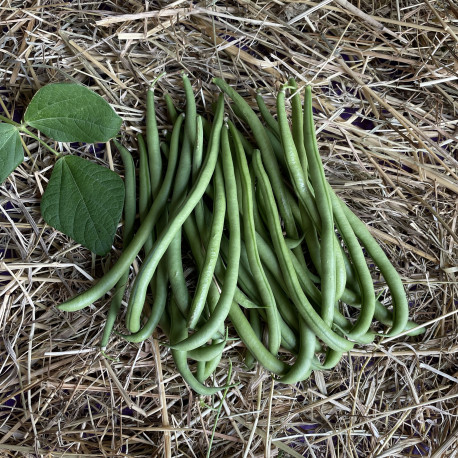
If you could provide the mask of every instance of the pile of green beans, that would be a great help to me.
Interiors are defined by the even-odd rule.
[[[277,98],[276,118],[269,112],[261,97],[257,95],[258,113],[227,83],[217,77],[212,81],[221,91],[210,122],[198,114],[191,84],[187,76],[182,75],[186,104],[181,113],[167,95],[165,99],[172,128],[162,141],[156,121],[154,83],[147,94],[146,139],[138,135],[139,163],[137,175],[131,153],[115,140],[125,168],[124,248],[121,256],[108,273],[89,289],[59,306],[59,310],[76,311],[88,306],[115,288],[101,342],[102,349],[107,346],[115,323],[120,315],[132,264],[140,253],[141,267],[130,288],[125,316],[126,333],[121,336],[131,342],[141,342],[151,337],[158,324],[167,336],[175,364],[185,381],[200,395],[211,395],[225,387],[208,385],[207,380],[217,368],[228,341],[229,329],[234,330],[246,349],[245,362],[250,369],[256,361],[278,376],[282,383],[297,383],[309,377],[312,371],[330,369],[355,345],[371,343],[377,336],[395,336],[416,327],[408,318],[408,304],[401,278],[367,228],[335,193],[326,180],[317,144],[312,112],[312,96],[310,87],[305,88],[304,103],[295,81],[291,80],[281,88]],[[377,298],[365,253],[370,256],[384,278],[392,299],[392,309],[386,308]],[[291,100],[291,120],[287,117],[286,96]],[[390,329],[382,333],[375,330],[381,323]],[[231,119],[225,117],[225,107],[236,115]],[[415,336],[423,331],[418,328],[407,333]],[[193,271],[195,280],[190,282],[186,274]],[[136,226],[137,204],[137,186],[139,225]]]

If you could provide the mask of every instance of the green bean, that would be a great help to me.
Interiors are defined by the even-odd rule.
[[[272,190],[269,180],[263,166],[259,151],[254,151],[254,163],[256,174],[270,210],[268,213],[269,223],[275,250],[277,254],[283,273],[283,277],[288,288],[290,296],[298,311],[304,319],[306,323],[317,336],[330,347],[337,350],[347,350],[353,347],[352,343],[335,333],[314,310],[301,288],[294,268],[291,260],[290,253],[284,241],[281,225]]]
[[[375,295],[372,278],[366,263],[364,255],[355,234],[343,212],[342,205],[334,192],[329,185],[329,192],[337,225],[349,252],[354,267],[361,293],[361,311],[355,324],[349,335],[350,338],[355,338],[366,333],[369,329],[374,315],[375,305]]]
[[[303,380],[308,377],[309,372],[311,368],[312,360],[314,356],[316,336],[305,322],[303,318],[299,315],[300,345],[299,352],[294,363],[286,374],[279,379],[283,383],[292,384]]]
[[[258,206],[257,199],[253,199],[253,215],[255,226],[256,232],[265,240],[269,240],[269,235],[264,223],[263,223]],[[255,178],[253,169],[250,166],[250,177],[252,185],[251,194],[256,196]]]
[[[233,302],[229,313],[229,317],[238,335],[248,349],[261,364],[269,371],[279,375],[285,374],[289,366],[275,357],[262,343],[253,330],[249,322],[237,304]]]
[[[182,231],[180,227],[167,249],[166,254],[169,279],[171,287],[173,293],[177,304],[182,313],[186,316],[189,310],[190,300],[183,267],[182,256]],[[186,129],[181,147],[181,151],[180,160],[178,164],[172,196],[170,204],[171,208],[177,208],[185,199],[187,188],[191,178],[191,144]],[[187,120],[185,117],[185,130]]]
[[[237,285],[240,257],[240,227],[238,203],[238,198],[236,190],[235,177],[234,169],[231,155],[228,146],[227,129],[223,127],[222,136],[222,152],[221,156],[222,162],[227,205],[227,216],[230,236],[229,239],[229,257],[227,263],[223,286],[220,298],[206,323],[196,332],[183,341],[175,345],[175,348],[182,350],[189,350],[198,347],[207,341],[224,321],[228,315],[234,296]]]
[[[223,351],[221,351],[221,352],[214,357],[214,358],[209,361],[205,362],[205,366],[203,374],[203,380],[205,380],[212,375],[218,366],[221,360],[223,355]],[[215,341],[218,342],[218,340]]]
[[[168,159],[169,155],[169,144],[164,142],[161,142],[160,145],[161,152],[163,153],[166,159]]]
[[[202,163],[203,155],[203,118],[199,115],[196,120],[196,136],[195,145],[193,150],[192,165],[192,182],[194,183],[197,177]]]
[[[257,337],[261,342],[262,339],[262,325],[258,311],[254,309],[249,309],[249,323],[252,329]],[[247,348],[244,360],[244,362],[247,368],[251,369],[254,365],[256,361],[255,357]]]
[[[245,293],[238,288],[237,288],[235,293],[234,296],[234,301],[244,308],[251,309],[256,309],[261,307],[256,303],[251,300]]]
[[[183,224],[183,228],[186,236],[199,272],[203,271],[205,260],[205,256],[202,247],[199,231],[196,225],[194,215],[190,215]],[[211,282],[206,301],[207,299],[208,309],[213,311],[219,299],[220,295],[215,282]],[[224,330],[224,325],[215,334],[216,336],[219,332],[223,336]]]
[[[185,321],[176,304],[173,298],[170,305],[171,315],[171,334],[170,339],[172,346],[172,355],[177,368],[183,378],[193,390],[202,395],[213,395],[225,387],[207,387],[197,380],[189,369],[187,362],[187,352],[174,349],[173,345],[184,338],[187,334],[186,330]]]
[[[196,122],[196,131],[197,129],[195,147],[193,151],[192,168],[192,184],[194,184],[198,176],[198,174],[202,164],[203,148],[203,121],[202,117],[198,116]],[[204,212],[204,205],[203,200],[200,200],[196,206],[194,212],[198,227],[205,227]]]
[[[297,151],[299,159],[304,176],[308,177],[308,162],[304,142],[304,134],[303,125],[304,123],[302,109],[302,105],[300,96],[296,81],[291,77],[288,82],[289,85],[293,91],[293,94],[291,99],[292,113],[292,134]]]
[[[195,377],[198,382],[202,384],[204,383],[205,379],[205,374],[204,376],[206,363],[205,361],[197,361]]]
[[[151,197],[152,196],[151,189],[151,184],[149,172],[148,158],[146,146],[142,135],[140,133],[137,137],[138,146],[140,158],[139,168],[140,180],[140,184],[139,189],[140,193],[139,198],[139,210],[140,218],[141,222],[143,222],[147,214],[152,202]]]
[[[202,198],[214,172],[218,156],[221,129],[223,121],[223,114],[224,100],[222,94],[218,100],[218,108],[212,129],[213,130],[212,137],[208,146],[208,152],[203,166],[195,183],[191,189],[186,199],[172,215],[166,227],[159,236],[153,248],[147,256],[139,272],[132,288],[128,308],[132,307],[131,325],[134,329],[140,321],[140,316],[146,294],[147,285],[154,274],[158,263],[170,244],[176,234],[195,207],[198,201]]]
[[[385,335],[394,336],[400,333],[406,328],[408,320],[408,304],[401,278],[391,263],[382,249],[374,239],[364,223],[342,202],[342,208],[348,221],[352,227],[355,233],[383,275],[392,295],[393,303],[393,324],[391,330]]]
[[[269,126],[271,132],[273,132],[276,137],[280,139],[280,131],[277,120],[273,117],[265,103],[264,99],[258,91],[256,95],[256,100],[261,116],[266,124]]]
[[[211,360],[221,354],[225,346],[226,342],[224,339],[223,341],[215,343],[191,350],[187,352],[187,357],[196,361],[202,361],[206,362]]]
[[[174,103],[171,97],[168,93],[164,93],[164,99],[166,103],[166,106],[169,119],[173,125],[175,123],[179,115],[174,105]]]
[[[297,247],[301,245],[304,239],[304,234],[301,238],[297,239],[293,239],[285,238],[285,242],[287,246],[290,250],[294,250]]]
[[[156,117],[154,94],[154,89],[155,83],[166,73],[161,73],[158,77],[154,79],[147,92],[146,113],[146,137],[148,154],[148,158],[152,197],[155,199],[160,189],[162,172],[162,160],[160,148],[160,143]]]
[[[134,226],[136,215],[136,196],[135,173],[135,166],[132,156],[128,150],[115,139],[113,141],[121,156],[125,171],[124,175],[125,189],[124,214],[123,239],[123,246],[125,249],[132,239],[134,232]],[[117,316],[120,310],[125,289],[129,275],[129,269],[127,269],[118,281],[112,298],[100,344],[101,348],[106,348]]]
[[[276,158],[283,169],[286,169],[287,165],[286,164],[285,158],[283,153],[283,149],[280,141],[276,136],[270,129],[266,128],[265,133],[268,138],[270,142]]]
[[[171,326],[171,318],[166,306],[161,316],[159,321],[159,325],[166,336],[170,336]]]
[[[249,266],[259,294],[263,306],[266,307],[267,321],[269,332],[269,349],[273,354],[277,354],[281,341],[281,336],[278,313],[274,295],[273,294],[261,263],[255,237],[256,232],[253,211],[252,185],[248,165],[243,147],[232,123],[228,123],[231,133],[234,146],[234,151],[239,171],[242,190],[241,197],[243,212],[243,227],[244,237]],[[222,154],[231,154],[227,134],[227,130],[223,131],[223,149]]]
[[[135,165],[131,153],[120,143],[116,139],[112,139],[115,145],[121,155],[125,171],[125,190],[124,217],[124,221],[123,246],[129,243],[132,239],[134,235],[134,225],[136,217],[136,197],[135,174]]]
[[[181,146],[181,154],[176,177],[174,190],[171,203],[172,207],[178,206],[185,198],[187,187],[191,179],[192,159],[192,153],[194,149],[196,141],[196,108],[195,101],[191,85],[187,76],[183,73],[182,78],[184,86],[186,99],[184,135],[183,142]],[[183,269],[181,247],[181,230],[179,230],[166,252],[168,273],[173,293],[178,306],[185,315],[189,307],[189,296]]]
[[[213,215],[208,244],[206,248],[206,254],[204,264],[200,273],[196,289],[189,313],[187,323],[188,328],[194,329],[203,310],[210,286],[213,280],[213,276],[219,252],[223,230],[226,211],[226,203],[223,174],[220,166],[217,164],[214,180],[214,189],[215,195],[213,203]]]
[[[129,245],[123,252],[115,265],[93,286],[84,292],[59,305],[58,309],[64,311],[75,311],[83,309],[99,299],[111,289],[121,277],[123,273],[127,270],[141,249],[151,233],[162,210],[168,197],[176,165],[176,157],[172,159],[172,150],[171,152],[165,178],[157,198],[153,204],[145,219]],[[182,118],[180,115],[174,127],[179,132],[181,128]]]
[[[335,237],[332,205],[326,181],[315,142],[312,150],[307,150],[307,156],[312,184],[315,191],[315,200],[321,223],[321,273],[322,290],[321,315],[326,325],[331,326],[336,298],[336,252],[334,242]],[[279,92],[277,99],[277,112],[281,135],[282,144],[284,149],[290,175],[297,194],[306,208],[310,195],[307,182],[302,167],[289,127],[285,109],[285,88]],[[306,91],[306,99],[304,103],[305,111],[304,135],[314,136],[313,117],[311,120],[308,108]],[[297,124],[301,123],[301,120],[295,120],[295,128],[298,129]],[[297,110],[293,113],[298,115]]]
[[[185,93],[186,104],[185,111],[186,116],[185,125],[185,132],[187,135],[190,142],[192,148],[194,148],[196,143],[196,124],[197,120],[196,105],[192,87],[188,77],[185,73],[182,73],[182,77]]]

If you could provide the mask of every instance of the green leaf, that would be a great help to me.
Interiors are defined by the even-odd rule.
[[[24,120],[27,124],[39,130],[47,136],[57,141],[66,142],[85,142],[90,143],[105,142],[117,135],[121,126],[122,120],[104,99],[84,86],[68,83],[57,83],[44,86],[38,91],[32,99],[25,113]]]
[[[24,159],[24,154],[18,129],[14,126],[6,123],[0,123],[0,184],[4,181]]]
[[[97,254],[104,255],[110,250],[122,212],[124,200],[124,183],[118,175],[105,167],[95,164],[77,156],[66,156],[59,159],[55,165],[45,192],[42,197],[41,206],[42,215],[47,223]]]

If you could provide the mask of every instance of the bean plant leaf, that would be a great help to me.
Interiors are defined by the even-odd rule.
[[[0,184],[4,181],[24,159],[24,154],[18,129],[14,126],[6,123],[0,123]]]
[[[42,197],[41,206],[42,215],[47,223],[75,240],[98,255],[105,255],[111,248],[117,227],[121,217],[124,201],[124,184],[121,178],[115,173],[108,169],[77,156],[66,156],[59,159],[55,165],[45,192]]]
[[[86,87],[77,84],[67,83],[48,84],[40,89],[32,99],[26,111],[24,118],[25,123],[39,130],[47,136],[57,141],[66,142],[85,142],[90,143],[105,142],[117,135],[121,126],[122,120],[104,99]]]

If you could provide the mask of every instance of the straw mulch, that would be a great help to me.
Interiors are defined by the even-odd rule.
[[[278,385],[260,368],[248,373],[242,363],[243,345],[238,341],[227,351],[216,373],[215,383],[225,384],[231,359],[234,383],[223,403],[214,434],[210,457],[330,457],[457,456],[458,436],[457,199],[458,6],[451,0],[345,1],[233,1],[212,3],[119,1],[103,2],[81,0],[73,3],[34,0],[1,2],[0,68],[2,109],[19,118],[33,93],[48,82],[79,81],[105,97],[123,118],[123,141],[136,155],[135,136],[144,126],[145,90],[160,71],[168,72],[158,85],[157,109],[161,128],[168,128],[161,93],[168,92],[179,105],[183,100],[180,72],[185,69],[193,83],[199,106],[209,106],[217,92],[210,79],[221,75],[251,102],[258,88],[272,107],[279,84],[293,75],[301,85],[313,84],[320,146],[328,180],[349,205],[367,223],[402,276],[409,298],[412,319],[427,326],[423,336],[388,339],[350,352],[334,370],[318,374],[299,386]],[[206,455],[222,396],[201,400],[183,384],[167,349],[160,344],[161,334],[138,346],[113,336],[105,358],[97,348],[106,314],[108,299],[78,313],[61,313],[54,307],[96,280],[119,254],[120,241],[117,237],[111,260],[98,258],[43,223],[38,205],[55,159],[35,141],[25,138],[28,159],[0,186],[0,456],[168,456],[201,457]],[[120,158],[108,147],[95,157],[91,146],[81,147],[80,153],[123,174]],[[383,291],[384,281],[374,273],[378,291]],[[68,145],[58,143],[55,148],[68,151]]]

